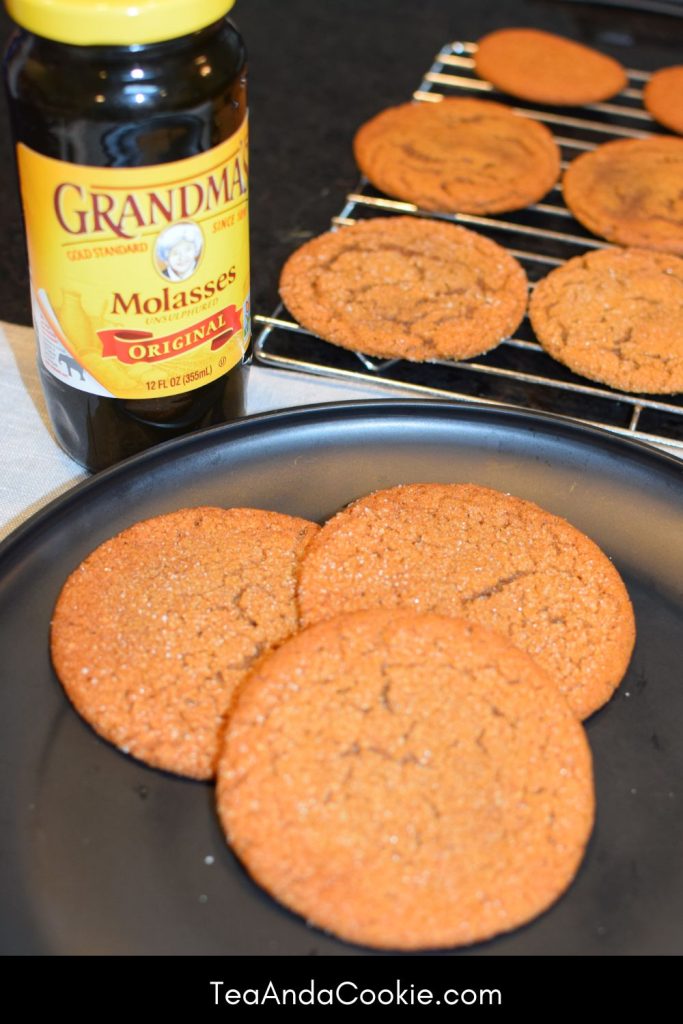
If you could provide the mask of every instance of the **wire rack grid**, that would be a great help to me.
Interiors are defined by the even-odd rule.
[[[415,363],[397,359],[383,360],[340,349],[316,337],[289,317],[281,304],[271,316],[256,316],[255,357],[264,364],[331,377],[369,381],[398,387],[401,391],[495,405],[510,404],[527,409],[552,412],[621,434],[683,450],[683,396],[658,397],[623,393],[579,377],[546,355],[536,340],[527,317],[516,333],[485,356],[462,362],[442,361]],[[333,228],[376,216],[411,215],[451,221],[474,229],[503,244],[524,266],[532,286],[551,269],[582,252],[611,246],[583,229],[563,203],[560,183],[540,202],[514,213],[493,216],[429,213],[409,203],[388,199],[362,178],[356,190],[348,195],[340,214],[332,219]],[[512,109],[550,128],[561,150],[563,168],[577,155],[614,138],[644,138],[663,131],[642,107],[642,88],[650,73],[627,68],[629,84],[614,101],[561,110],[518,101]],[[510,102],[492,84],[477,77],[474,68],[475,43],[454,41],[441,49],[413,96],[415,102],[438,103],[446,96],[484,96]]]

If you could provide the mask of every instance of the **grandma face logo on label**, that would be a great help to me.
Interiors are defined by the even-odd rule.
[[[136,168],[102,168],[73,165],[44,156],[19,143],[17,151],[29,250],[34,318],[42,361],[54,376],[77,389],[122,398],[140,398],[184,392],[226,373],[243,358],[250,336],[244,313],[249,307],[248,193],[247,121],[233,136],[210,151],[175,163]]]
[[[162,231],[156,240],[154,248],[154,263],[161,276],[170,281],[183,281],[192,276],[197,269],[204,247],[204,239],[200,226],[192,222],[180,222]]]

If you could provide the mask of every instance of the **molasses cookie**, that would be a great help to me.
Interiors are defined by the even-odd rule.
[[[563,190],[565,202],[577,219],[593,233],[620,244],[683,254],[683,139],[665,136],[655,136],[647,139],[611,141],[574,159],[564,175]]]
[[[608,99],[627,86],[627,77],[623,67],[615,60],[581,44],[560,36],[539,30],[524,28],[510,28],[493,32],[480,39],[474,60],[477,74],[508,94],[526,100],[553,105],[581,105]]]
[[[576,257],[549,274],[535,286],[530,307],[531,321],[537,337],[549,355],[586,377],[626,391],[657,393],[683,392],[683,261],[680,257],[638,249],[610,249]]]
[[[584,719],[608,700],[626,672],[634,642],[634,617],[626,589],[617,571],[594,543],[567,522],[529,502],[483,487],[466,484],[412,484],[381,491],[359,500],[333,517],[313,540],[301,562],[298,599],[303,626],[349,611],[371,608],[410,608],[414,613],[428,612],[462,617],[497,630],[538,662],[565,696],[575,714]]]
[[[683,66],[674,66],[659,70],[653,74],[645,86],[643,92],[643,103],[652,116],[660,123],[675,132],[683,135]]]
[[[542,198],[557,181],[560,171],[560,152],[550,132],[545,126],[515,113],[504,105],[484,100],[449,97],[439,102],[409,103],[383,111],[361,127],[354,140],[354,154],[359,167],[372,184],[389,195],[415,204],[425,210],[470,213],[493,213],[520,209]]]
[[[298,625],[294,597],[296,563],[317,526],[301,519],[254,509],[193,508],[139,522],[97,548],[69,577],[58,599],[52,623],[51,642],[53,665],[73,705],[100,735],[133,756],[153,766],[202,780],[214,775],[220,732],[235,692],[256,657],[294,632]]]
[[[533,660],[499,636],[476,625],[432,615],[373,611],[340,617],[303,631],[259,663],[236,699],[217,773],[217,808],[229,842],[254,879],[288,907],[341,938],[364,945],[393,949],[419,949],[469,944],[515,928],[542,912],[565,891],[578,869],[592,827],[594,800],[590,752],[582,729],[565,702]]]
[[[398,357],[412,360],[463,359],[486,351],[513,333],[524,315],[527,301],[527,279],[520,265],[503,248],[481,235],[452,224],[411,217],[392,217],[363,221],[316,238],[297,250],[286,263],[281,274],[280,293],[287,307],[302,325],[341,347],[381,357]]]

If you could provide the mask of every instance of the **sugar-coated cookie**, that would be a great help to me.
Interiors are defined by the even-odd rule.
[[[302,625],[311,624],[348,611],[371,608],[409,608],[418,613],[431,612],[462,617],[502,632],[512,643],[529,653],[550,676],[577,716],[585,718],[608,700],[627,669],[635,638],[634,616],[626,589],[613,564],[591,540],[564,520],[527,501],[474,484],[428,484],[401,485],[358,500],[329,520],[313,540],[301,561],[298,595]]]
[[[383,111],[361,127],[355,136],[354,153],[359,167],[372,184],[389,195],[415,204],[425,210],[446,212],[493,213],[521,209],[541,199],[555,185],[560,173],[560,152],[551,133],[544,125],[515,113],[503,104],[471,98],[448,98],[438,102],[408,103]]]
[[[625,245],[683,254],[683,139],[666,136],[654,136],[650,138],[611,141],[574,159],[563,177],[563,193],[566,204],[578,220],[592,232],[610,241]]]
[[[353,943],[391,949],[421,949],[469,944],[515,928],[545,910],[565,891],[579,867],[593,822],[594,804],[591,758],[584,731],[558,692],[531,659],[503,638],[479,626],[438,616],[378,610],[340,617],[304,630],[259,663],[238,696],[217,773],[217,808],[229,842],[254,879],[280,901],[313,923]]]
[[[549,274],[535,286],[530,305],[530,318],[538,339],[549,354],[579,374],[626,391],[653,393],[675,393],[683,391],[683,260],[678,256],[638,249],[608,249],[573,258]]]
[[[67,579],[56,605],[51,628],[51,648],[54,667],[74,707],[100,735],[135,757],[155,767],[200,779],[213,777],[221,730],[236,690],[257,656],[298,629],[294,593],[297,561],[318,526],[301,519],[257,509],[203,508],[185,509],[137,523],[95,549]]]
[[[580,105],[601,101],[614,96],[628,85],[624,68],[615,60],[589,47],[555,34],[531,28],[510,28],[495,31],[480,39],[475,56],[475,67],[478,75],[512,96],[549,105]]]
[[[280,292],[287,307],[302,325],[339,346],[381,357],[398,357],[416,361],[465,358],[485,352],[513,333],[526,311],[528,281],[519,263],[497,244],[483,236],[456,225],[413,217],[390,217],[362,221],[321,236],[305,244],[288,259],[281,273]]]

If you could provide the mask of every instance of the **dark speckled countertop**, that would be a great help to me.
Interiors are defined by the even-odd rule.
[[[450,39],[474,39],[495,28],[513,25],[530,25],[556,31],[608,52],[627,65],[651,69],[683,61],[683,17],[639,12],[613,5],[579,3],[568,0],[285,0],[237,0],[233,13],[250,53],[252,271],[255,311],[267,314],[276,302],[278,270],[289,253],[304,240],[326,229],[358,177],[350,149],[354,130],[381,108],[407,100],[440,46]],[[5,103],[0,108],[3,171],[0,177],[0,222],[3,230],[0,251],[0,320],[30,324],[26,261]],[[11,31],[10,19],[0,11],[0,27],[6,39]],[[668,5],[683,10],[683,2]]]

